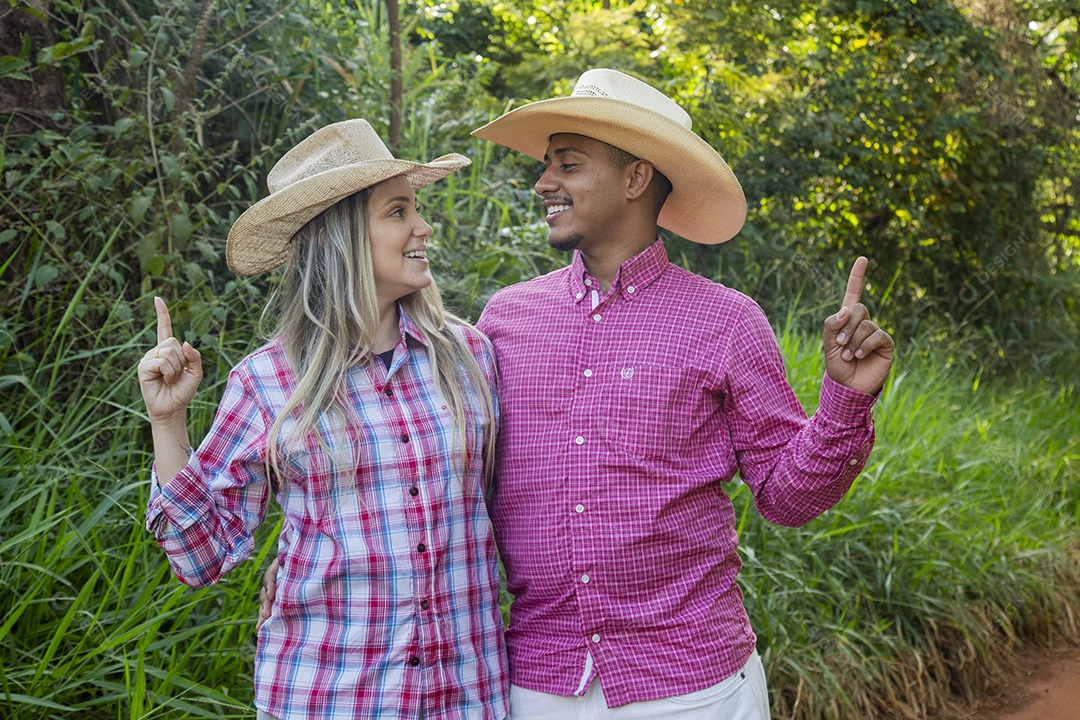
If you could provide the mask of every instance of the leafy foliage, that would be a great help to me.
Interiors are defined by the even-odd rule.
[[[862,0],[783,0],[764,6],[740,6],[688,0],[663,6],[632,2],[581,13],[526,1],[493,4],[527,20],[492,57],[512,57],[489,85],[492,92],[527,99],[568,92],[582,68],[607,65],[641,76],[679,100],[691,112],[697,131],[725,155],[742,181],[750,203],[750,218],[738,240],[723,248],[679,247],[693,269],[750,292],[773,314],[785,312],[793,296],[812,306],[829,301],[821,275],[865,252],[873,262],[869,299],[898,333],[909,336],[927,324],[973,337],[971,361],[1002,369],[1035,366],[1041,373],[1066,368],[1077,350],[1080,322],[1077,292],[1080,221],[1073,216],[1072,179],[1080,175],[1076,154],[1080,83],[1076,68],[1075,18],[1048,3],[960,5],[944,0],[869,2]],[[905,307],[905,313],[889,314],[889,306]]]
[[[806,529],[777,531],[761,524],[737,487],[746,547],[744,586],[768,658],[777,716],[817,717],[843,707],[865,712],[912,677],[894,669],[908,662],[932,666],[942,688],[964,662],[947,654],[973,638],[986,667],[1003,644],[1075,631],[1057,610],[1075,602],[1077,497],[1073,359],[1080,344],[1077,219],[1074,210],[1080,95],[1076,10],[1048,0],[953,2],[942,0],[775,0],[766,6],[686,0],[671,3],[507,0],[415,0],[404,5],[402,157],[427,159],[451,151],[470,155],[472,167],[420,192],[422,211],[437,230],[432,255],[448,305],[473,320],[495,289],[560,266],[565,260],[546,246],[533,162],[468,135],[513,102],[569,92],[581,69],[606,64],[645,78],[687,106],[698,132],[725,155],[745,185],[752,215],[738,239],[718,248],[669,239],[673,259],[752,295],[789,327],[781,335],[793,379],[810,406],[821,370],[801,328],[831,302],[855,253],[874,261],[867,300],[900,337],[901,361],[882,402],[878,457],[842,507]],[[64,100],[27,133],[7,121],[0,156],[0,496],[0,717],[248,717],[255,585],[276,528],[270,519],[257,557],[220,587],[193,591],[173,583],[163,558],[141,526],[149,440],[132,370],[151,338],[152,294],[168,298],[179,330],[203,351],[209,373],[192,414],[193,437],[206,430],[226,371],[258,340],[257,317],[275,278],[238,279],[224,267],[224,238],[237,215],[265,192],[264,174],[287,147],[319,125],[359,115],[384,131],[389,121],[390,63],[384,4],[376,0],[175,3],[163,0],[11,0],[9,7],[52,39],[39,47],[27,36],[0,60],[0,87],[36,88],[59,76]],[[1029,366],[1058,380],[1011,379],[1010,370]],[[800,682],[822,689],[815,697],[797,696]],[[995,372],[1017,385],[992,383]]]

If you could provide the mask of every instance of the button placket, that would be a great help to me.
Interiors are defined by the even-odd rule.
[[[602,349],[612,310],[609,305],[613,296],[609,294],[603,302],[598,302],[597,282],[586,285],[585,296],[591,296],[591,304],[579,308],[581,320],[575,329],[578,365],[570,371],[576,378],[572,381],[575,387],[571,395],[571,409],[567,416],[567,427],[569,439],[570,482],[563,486],[560,499],[574,520],[567,527],[569,547],[564,566],[575,580],[580,617],[588,633],[584,637],[587,642],[593,632],[599,632],[602,626],[603,609],[597,606],[596,580],[590,573],[592,568],[597,567],[596,548],[590,539],[592,526],[585,510],[593,511],[590,490],[593,483],[586,469],[591,463],[584,462],[585,456],[602,451],[591,434],[600,429],[601,419],[595,415],[598,396],[602,395],[606,370],[602,362]]]

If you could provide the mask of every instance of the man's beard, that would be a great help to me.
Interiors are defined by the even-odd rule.
[[[549,246],[557,250],[568,252],[577,248],[584,239],[583,233],[576,232],[571,234],[563,240],[556,240],[549,234],[548,242]]]

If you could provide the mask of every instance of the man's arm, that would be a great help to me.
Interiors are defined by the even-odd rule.
[[[265,621],[269,619],[272,613],[273,604],[276,596],[276,577],[279,566],[279,562],[276,556],[264,573],[262,586],[260,590],[260,605],[258,613],[256,632],[260,630]]]
[[[867,261],[861,257],[853,268],[841,311],[825,321],[825,348],[827,369],[822,382],[820,404],[809,421],[786,378],[783,359],[768,321],[755,305],[743,317],[736,332],[737,352],[732,352],[725,408],[742,478],[751,487],[759,513],[770,523],[796,527],[810,522],[841,500],[865,464],[874,443],[872,407],[891,365],[893,345],[891,337],[870,320],[868,310],[858,302]]]

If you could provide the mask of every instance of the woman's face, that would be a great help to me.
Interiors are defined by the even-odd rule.
[[[404,177],[398,176],[373,186],[367,207],[368,226],[377,296],[380,306],[384,310],[403,297],[428,286],[433,282],[425,252],[433,229],[418,215],[414,190]]]

